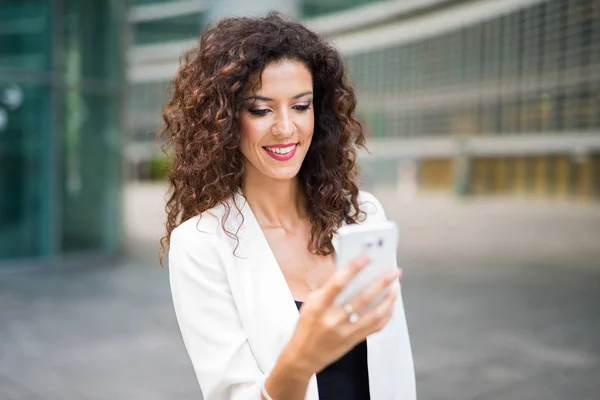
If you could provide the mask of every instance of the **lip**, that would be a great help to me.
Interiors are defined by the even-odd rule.
[[[286,154],[280,154],[272,152],[263,147],[263,150],[272,158],[278,161],[287,161],[293,158],[299,146],[299,143],[289,143],[291,144],[275,145],[272,146],[270,145],[267,147],[274,148],[282,148],[291,146],[295,146],[293,150]]]
[[[263,147],[276,148],[283,148],[293,146],[298,144],[297,142],[293,142],[291,143],[277,144],[265,146]]]

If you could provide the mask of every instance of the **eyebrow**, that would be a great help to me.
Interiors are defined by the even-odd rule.
[[[260,96],[251,96],[243,100],[245,100],[246,101],[251,99],[255,101],[257,100],[266,101],[274,101],[274,99],[268,97]],[[306,91],[293,96],[293,99],[297,99],[310,94],[314,94],[313,93],[312,91]]]

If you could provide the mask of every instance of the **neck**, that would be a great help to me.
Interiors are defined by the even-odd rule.
[[[264,176],[254,180],[252,176],[246,175],[244,180],[243,193],[248,203],[256,217],[259,223],[263,227],[276,227],[293,228],[306,214],[305,197],[297,177],[293,179],[287,180],[264,179]]]

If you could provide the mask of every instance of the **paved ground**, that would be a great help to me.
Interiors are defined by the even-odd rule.
[[[391,217],[399,221],[402,233],[400,261],[405,271],[403,286],[416,363],[420,399],[509,400],[600,399],[600,206],[500,200],[472,200],[464,202],[430,196],[414,203],[399,203],[391,192],[377,191]],[[156,248],[149,243],[160,236],[162,188],[138,186],[127,189],[127,222],[131,256],[127,260],[100,267],[47,273],[0,275],[0,400],[138,399],[151,400],[197,399],[201,398],[176,327],[169,296],[166,270],[161,270],[153,258]]]

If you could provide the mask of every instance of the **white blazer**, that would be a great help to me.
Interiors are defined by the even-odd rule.
[[[230,233],[237,233],[239,243],[222,230],[221,219],[225,211],[223,206],[218,206],[186,221],[172,231],[169,258],[170,281],[175,311],[185,345],[190,357],[205,400],[257,400],[261,398],[260,389],[294,330],[299,314],[288,286],[264,235],[253,213],[240,194],[230,200],[231,210],[225,226]],[[371,400],[416,400],[416,392],[413,361],[402,300],[399,294],[392,318],[383,330],[367,337],[369,382]],[[363,223],[386,220],[382,207],[377,199],[367,192],[359,192],[359,206],[368,215]],[[316,377],[312,375],[304,399],[319,400]],[[240,207],[241,213],[236,210],[234,202]]]

